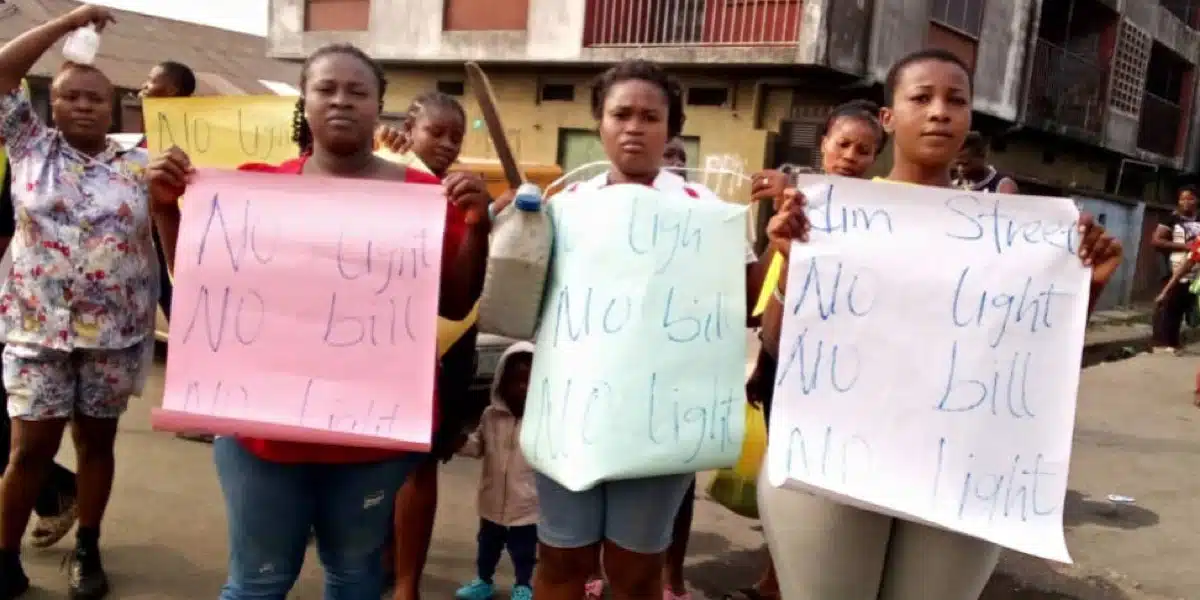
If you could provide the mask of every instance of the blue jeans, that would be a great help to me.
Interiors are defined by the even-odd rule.
[[[221,591],[220,600],[284,600],[300,574],[310,533],[315,531],[319,556],[325,571],[325,600],[379,600],[383,592],[382,554],[387,535],[391,531],[394,497],[412,468],[425,458],[424,454],[412,453],[384,462],[349,464],[294,464],[265,461],[246,450],[235,438],[221,437],[214,441],[214,458],[226,505],[230,544],[229,576]]]

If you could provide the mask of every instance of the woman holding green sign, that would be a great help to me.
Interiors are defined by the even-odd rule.
[[[534,596],[542,600],[577,600],[584,596],[586,583],[601,561],[614,599],[643,599],[664,596],[662,572],[664,554],[671,543],[675,517],[696,476],[691,473],[604,482],[580,493],[572,491],[540,472],[536,477],[541,516],[538,524],[539,562],[534,581]],[[567,189],[601,189],[608,185],[635,184],[649,186],[668,194],[700,202],[719,201],[713,192],[688,182],[664,167],[663,155],[669,141],[681,133],[684,121],[682,94],[679,84],[655,63],[635,59],[618,64],[600,76],[593,87],[592,108],[610,169],[600,176]],[[762,284],[757,257],[748,249],[746,287],[747,307],[752,306]],[[753,195],[768,198],[783,192],[756,177]]]
[[[1001,547],[983,540],[855,508],[821,496],[772,487],[764,482],[757,488],[765,533],[777,569],[782,597],[837,600],[977,600],[996,566]],[[957,56],[941,50],[925,50],[898,60],[887,75],[882,123],[893,138],[894,162],[886,182],[951,188],[951,171],[962,143],[970,129],[972,91],[970,70]],[[1121,261],[1121,246],[1086,214],[1079,220],[1080,238],[1079,259],[1092,270],[1090,294],[1092,306]],[[791,248],[791,238],[808,231],[803,196],[794,192],[785,195],[784,206],[767,227],[773,248],[786,258]],[[781,277],[764,321],[765,343],[777,349],[787,277]]]

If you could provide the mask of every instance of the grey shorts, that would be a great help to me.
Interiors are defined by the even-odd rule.
[[[695,478],[694,474],[673,475],[607,482],[583,492],[573,492],[540,473],[535,473],[540,515],[538,526],[539,540],[545,545],[556,548],[577,548],[589,546],[607,540],[626,550],[644,554],[659,554],[670,546],[675,519],[684,497]]]

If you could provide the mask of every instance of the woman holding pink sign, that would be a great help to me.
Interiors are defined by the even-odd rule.
[[[1001,548],[987,541],[857,508],[822,496],[773,487],[766,481],[765,468],[758,488],[760,512],[783,598],[818,598],[825,600],[978,600],[997,563]],[[951,188],[951,171],[971,123],[972,89],[970,69],[958,57],[942,50],[926,50],[909,55],[896,63],[887,75],[881,122],[893,139],[894,163],[884,182]],[[1090,297],[1094,303],[1121,261],[1121,245],[1086,214],[1080,220],[1079,260],[1092,269]],[[785,195],[784,205],[767,227],[773,248],[787,259],[794,237],[806,237],[808,229],[803,196],[793,190]],[[764,324],[764,342],[777,355],[782,304],[786,291],[786,277],[781,277]]]
[[[223,600],[284,599],[299,575],[310,533],[314,531],[319,555],[326,571],[325,597],[330,600],[378,600],[383,591],[383,552],[390,525],[395,494],[411,471],[426,458],[426,454],[243,438],[218,438],[214,445],[215,460],[227,507],[231,551],[228,578],[220,596]],[[374,133],[382,110],[386,80],[380,67],[356,47],[332,44],[318,50],[305,62],[293,133],[302,156],[279,165],[247,164],[240,169],[286,175],[338,177],[444,185],[448,202],[443,247],[439,314],[457,321],[467,316],[482,281],[490,222],[487,215],[488,197],[481,179],[468,174],[453,174],[442,183],[428,173],[402,167],[374,155]],[[177,205],[193,170],[187,155],[173,147],[149,165],[148,180],[164,250],[173,263],[181,216]]]

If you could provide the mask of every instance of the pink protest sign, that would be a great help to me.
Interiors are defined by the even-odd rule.
[[[178,243],[165,392],[162,408],[153,413],[154,428],[352,446],[427,450],[431,440],[436,344],[437,306],[445,201],[438,186],[204,170],[188,188]]]

